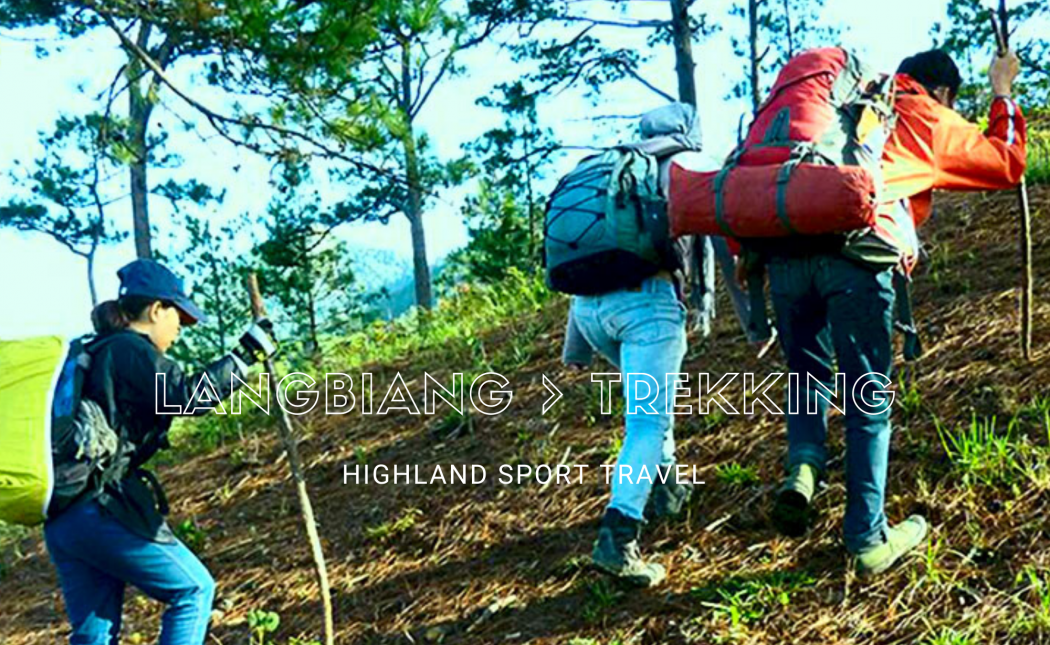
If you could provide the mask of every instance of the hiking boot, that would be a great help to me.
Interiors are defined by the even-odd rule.
[[[856,570],[859,575],[866,577],[877,575],[887,570],[905,554],[921,544],[927,535],[927,523],[921,515],[913,515],[896,526],[887,529],[886,541],[881,544],[866,549],[857,554]]]
[[[651,522],[674,518],[680,514],[691,498],[694,486],[691,482],[680,483],[673,481],[672,477],[666,481],[659,481],[654,484],[644,511],[646,521]]]
[[[643,522],[626,516],[615,509],[607,509],[602,519],[597,539],[594,544],[592,555],[593,564],[601,570],[636,586],[651,587],[660,583],[666,576],[666,570],[661,564],[642,561],[638,542]]]
[[[779,488],[772,512],[772,522],[779,532],[790,537],[801,537],[807,531],[810,517],[809,504],[816,490],[819,474],[814,466],[804,463],[793,467],[788,476]]]

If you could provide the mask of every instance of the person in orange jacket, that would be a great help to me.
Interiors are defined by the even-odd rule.
[[[907,212],[906,229],[921,226],[932,213],[932,190],[994,190],[1012,187],[1020,182],[1026,167],[1026,123],[1022,112],[1011,96],[1012,81],[1020,69],[1014,53],[994,59],[990,74],[994,97],[990,109],[988,129],[983,132],[952,109],[961,79],[952,58],[941,50],[932,50],[911,57],[902,62],[896,77],[897,91],[895,109],[898,121],[884,151],[883,166],[885,188],[879,220],[886,222],[896,214]],[[902,245],[906,267],[910,271],[917,249],[908,245]],[[896,208],[905,199],[905,210]]]
[[[952,110],[962,80],[957,67],[947,53],[935,49],[904,59],[897,72],[896,126],[883,157],[885,192],[870,242],[881,254],[878,263],[868,260],[840,236],[791,237],[789,243],[771,243],[763,249],[781,345],[792,373],[809,374],[834,391],[834,360],[845,377],[846,473],[847,495],[844,534],[847,550],[856,556],[857,571],[863,575],[879,574],[924,541],[928,529],[924,517],[915,515],[895,526],[889,526],[884,510],[890,434],[890,407],[884,391],[890,383],[876,375],[890,375],[893,361],[892,341],[895,297],[893,274],[898,268],[910,273],[919,250],[915,229],[930,216],[933,189],[964,190],[1004,189],[1016,185],[1024,174],[1026,133],[1024,115],[1009,95],[1020,65],[1012,53],[994,59],[989,74],[994,95],[986,132]],[[804,399],[797,413],[788,412],[788,475],[777,494],[771,518],[780,532],[797,537],[808,529],[810,501],[825,470],[828,402],[805,376]]]

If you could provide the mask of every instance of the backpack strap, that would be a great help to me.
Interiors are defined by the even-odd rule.
[[[781,166],[777,176],[776,199],[776,213],[777,217],[781,223],[790,234],[798,234],[797,230],[792,224],[787,212],[787,188],[793,172],[797,167],[799,163],[799,159],[792,159]]]
[[[722,168],[713,179],[713,189],[715,193],[715,216],[716,222],[727,237],[735,238],[737,237],[733,230],[729,227],[724,215],[724,198],[725,184],[731,171],[736,168],[741,158],[748,149],[741,145],[736,148],[729,156],[726,160]]]
[[[815,151],[816,145],[811,142],[793,142],[789,145],[791,150],[789,159],[781,167],[777,176],[776,199],[776,215],[787,231],[792,234],[799,234],[791,222],[787,210],[787,188],[793,173],[801,162],[811,156]]]
[[[715,218],[717,223],[727,237],[736,237],[734,233],[726,221],[724,211],[725,183],[731,170],[735,167],[735,163],[727,163],[719,172],[715,177],[713,181],[713,186],[715,194]]]
[[[163,516],[167,516],[170,511],[170,506],[167,498],[162,486],[154,473],[149,470],[140,468],[135,471],[135,476],[138,476],[146,482],[152,490],[155,498],[158,512]]]
[[[117,409],[116,401],[113,397],[112,387],[107,387],[107,400],[103,402],[97,402],[108,416],[113,411],[117,416],[111,426],[117,437],[117,445],[114,454],[109,458],[109,462],[100,470],[96,481],[91,485],[102,494],[107,494],[106,489],[109,484],[119,481],[127,472],[125,454],[130,447],[125,425],[120,418],[124,412]],[[117,337],[117,333],[99,337],[92,341],[87,348],[88,353],[93,356]],[[127,455],[128,461],[131,455]]]
[[[841,108],[854,102],[863,96],[867,88],[865,80],[873,75],[862,61],[853,53],[847,50],[843,49],[846,58],[844,66],[832,85],[830,99],[831,104],[836,108]]]
[[[910,279],[901,272],[894,269],[893,278],[893,285],[896,303],[896,319],[893,326],[904,335],[903,355],[906,361],[913,361],[921,357],[923,353],[923,349],[913,315],[913,306],[910,287]]]
[[[763,138],[762,144],[778,145],[780,142],[789,141],[790,126],[791,122],[790,115],[790,108],[784,107],[777,113],[772,122],[767,129]]]

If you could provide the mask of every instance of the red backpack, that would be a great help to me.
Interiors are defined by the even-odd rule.
[[[876,74],[851,53],[838,47],[808,50],[792,58],[781,71],[765,103],[759,109],[744,140],[717,172],[693,172],[672,162],[669,193],[669,221],[672,235],[722,235],[742,240],[807,235],[844,234],[843,255],[878,268],[896,267],[909,272],[919,247],[911,217],[902,202],[881,213],[883,149],[895,125],[894,100],[896,90],[893,76]],[[922,350],[912,317],[906,277],[898,271],[894,276],[898,307],[897,327],[905,334],[904,358],[917,359]],[[751,326],[763,335],[767,321],[762,279],[750,280]]]
[[[805,51],[791,59],[781,71],[769,95],[749,127],[746,138],[729,157],[721,170],[716,172],[694,172],[673,164],[671,169],[669,218],[673,235],[722,235],[738,239],[840,233],[870,229],[875,225],[881,187],[881,158],[895,121],[893,109],[894,77],[875,73],[851,53],[839,48],[824,48]]]

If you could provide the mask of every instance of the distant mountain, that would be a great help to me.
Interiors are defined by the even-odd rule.
[[[412,266],[410,260],[388,250],[357,247],[351,247],[350,251],[352,260],[352,264],[356,280],[366,293],[372,293],[378,291],[385,286],[395,283],[411,275]]]
[[[383,318],[394,319],[415,305],[415,294],[412,261],[388,250],[352,247],[353,268],[357,282],[368,295],[378,294],[385,289],[386,295],[379,298],[376,304],[382,311]],[[446,264],[442,260],[431,266],[432,280],[436,281]]]

